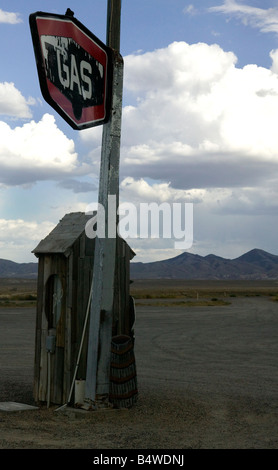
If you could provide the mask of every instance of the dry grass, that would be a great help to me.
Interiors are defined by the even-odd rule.
[[[152,300],[152,306],[154,300],[163,301],[163,305],[171,299],[176,301],[176,305],[180,302],[184,305],[202,305],[202,301],[206,305],[220,305],[221,301],[223,305],[227,305],[232,297],[251,297],[267,296],[274,300],[278,300],[278,281],[203,281],[205,280],[196,281],[164,279],[158,280],[135,280],[131,285],[131,293],[137,302],[144,299],[144,306],[147,300]]]
[[[232,297],[268,296],[272,301],[278,301],[278,281],[223,281],[187,280],[160,279],[156,280],[135,280],[130,287],[131,294],[135,298],[137,306],[140,304],[140,300],[144,300],[144,305],[148,305],[147,301],[149,300],[151,305],[167,306],[169,305],[194,306],[206,306],[229,305]],[[37,279],[12,279],[0,278],[0,307],[35,306],[37,295]]]
[[[12,279],[0,278],[0,307],[30,307],[36,305],[37,293],[37,280],[21,279]]]
[[[170,301],[166,299],[164,301],[154,300],[154,302],[150,302],[136,301],[136,305],[138,306],[142,305],[143,306],[148,306],[169,307],[173,306],[184,307],[194,307],[199,306],[197,307],[203,306],[207,307],[212,306],[212,307],[217,306],[221,306],[230,305],[231,302],[225,301],[221,299],[217,299],[205,300],[207,299],[199,300],[186,301],[178,300]]]

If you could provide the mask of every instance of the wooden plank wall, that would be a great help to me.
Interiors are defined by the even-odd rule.
[[[91,288],[92,278],[92,270],[94,255],[94,240],[89,239],[84,233],[80,238],[79,243],[79,254],[76,273],[77,275],[76,309],[75,315],[75,332],[73,340],[74,359],[75,357],[74,366],[75,366],[79,351],[85,320],[86,313],[88,306],[89,297]],[[87,350],[88,340],[88,328],[86,328],[86,332],[79,364],[77,379],[85,379],[86,375]]]
[[[84,325],[92,279],[92,272],[94,249],[94,240],[89,239],[84,232],[76,241],[66,256],[62,254],[44,254],[39,256],[38,279],[37,291],[38,291],[36,327],[35,361],[34,374],[34,397],[36,401],[47,401],[48,368],[47,363],[49,358],[46,349],[46,338],[48,334],[48,324],[45,312],[45,289],[47,281],[51,275],[58,274],[62,283],[63,290],[62,311],[56,332],[56,353],[51,355],[51,403],[62,404],[67,402],[75,370]],[[115,274],[115,296],[114,303],[113,334],[129,334],[130,330],[129,313],[129,275],[130,247],[121,239],[117,240],[117,268]],[[87,329],[76,379],[86,379],[86,374],[88,335],[88,327]]]
[[[129,310],[130,274],[130,270],[129,266],[130,262],[130,249],[127,243],[126,243],[120,238],[118,238],[117,243],[117,255],[116,253],[117,260],[115,274],[115,285],[114,308],[114,322],[113,335],[117,335],[124,334],[129,335],[130,329],[129,314]]]
[[[46,292],[46,284],[51,275],[58,274],[62,284],[63,292],[66,293],[66,275],[67,267],[66,258],[62,255],[45,255],[39,257],[38,279],[37,292],[38,290],[37,301],[36,335],[35,352],[34,381],[34,399],[37,401],[47,401],[48,381],[48,360],[50,360],[51,380],[51,398],[54,403],[60,403],[62,398],[63,380],[59,378],[63,376],[64,362],[65,338],[65,321],[66,299],[64,294],[62,298],[61,316],[56,328],[56,354],[49,356],[46,349],[46,340],[48,333],[48,323],[45,312]]]
[[[44,284],[44,258],[39,260],[38,267],[37,290],[37,297],[36,318],[35,341],[34,369],[34,373],[33,394],[35,401],[38,402],[39,400],[40,375],[40,362],[41,340],[42,320],[43,302],[42,287]]]

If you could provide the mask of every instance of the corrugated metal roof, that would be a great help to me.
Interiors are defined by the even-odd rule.
[[[35,254],[46,253],[61,253],[65,254],[71,247],[80,235],[84,232],[86,224],[96,213],[92,215],[88,215],[84,213],[80,212],[66,214],[64,217],[63,217],[54,229],[50,232],[48,236],[42,240],[32,252]]]

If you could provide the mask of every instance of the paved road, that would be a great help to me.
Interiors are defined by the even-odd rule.
[[[35,340],[35,309],[24,308],[22,309],[0,308],[0,401],[16,401],[28,403],[32,403],[33,371]]]
[[[135,349],[139,386],[161,388],[167,387],[196,392],[207,392],[220,395],[244,395],[269,401],[277,400],[278,356],[278,304],[262,297],[256,298],[234,298],[230,306],[218,307],[194,307],[190,308],[176,307],[137,307],[136,336]],[[35,339],[35,309],[6,309],[0,308],[0,400],[32,401],[34,345]]]
[[[222,307],[195,307],[189,308],[175,307],[169,308],[137,307],[136,352],[138,374],[145,382],[162,387],[167,386],[200,392],[210,392],[214,394],[235,395],[243,395],[272,400],[277,400],[278,363],[278,304],[265,298],[234,298],[231,305]]]

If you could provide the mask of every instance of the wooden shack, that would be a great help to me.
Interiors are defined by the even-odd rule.
[[[92,280],[94,253],[94,239],[88,238],[85,232],[85,226],[92,216],[79,212],[66,214],[63,218],[47,237],[41,241],[33,251],[38,259],[37,302],[35,352],[34,395],[36,402],[46,402],[56,404],[63,404],[67,402],[74,373],[88,304]],[[134,253],[128,245],[122,238],[117,237],[117,259],[115,277],[115,289],[113,313],[113,328],[112,335],[130,335],[131,331],[129,287],[130,283],[129,272],[129,265]],[[88,337],[86,335],[79,363],[77,379],[85,380],[86,370]]]

